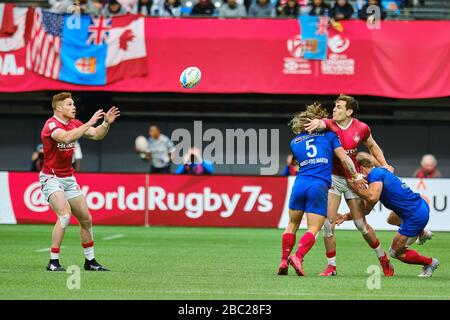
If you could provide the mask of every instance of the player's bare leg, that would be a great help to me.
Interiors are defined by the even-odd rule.
[[[390,255],[394,258],[408,264],[415,264],[423,266],[423,272],[418,277],[431,277],[433,273],[439,265],[439,261],[435,258],[423,256],[416,251],[408,248],[408,246],[415,242],[417,237],[408,237],[397,233],[392,242],[390,250]]]
[[[416,241],[416,244],[421,245],[423,245],[427,240],[431,240],[433,236],[433,234],[431,231],[427,230],[424,229],[419,235]],[[399,217],[396,213],[392,211],[389,215],[387,219],[387,222],[392,225],[396,226],[400,226],[403,222],[402,218]]]
[[[308,225],[308,229],[305,233],[300,240],[298,248],[295,255],[289,258],[289,262],[294,268],[298,276],[305,276],[305,273],[303,269],[302,265],[304,258],[314,244],[317,235],[320,231],[325,221],[326,217],[318,214],[310,213],[306,213],[307,221]]]
[[[60,248],[65,234],[65,230],[68,226],[70,221],[71,211],[70,206],[64,196],[64,192],[58,191],[51,194],[48,201],[58,218],[58,220],[53,228],[52,237],[51,255],[49,263],[47,267],[47,271],[65,271],[65,269],[60,265],[59,260]]]
[[[108,271],[108,269],[97,263],[95,259],[94,252],[94,243],[92,225],[92,218],[89,211],[84,195],[79,196],[68,200],[72,209],[73,215],[76,217],[80,224],[80,236],[81,242],[85,256],[85,262],[84,266],[85,270],[98,271]]]
[[[393,276],[394,270],[392,265],[389,260],[389,258],[385,251],[383,250],[379,241],[374,231],[371,226],[367,222],[363,210],[363,204],[361,199],[351,199],[346,201],[350,211],[351,216],[356,227],[361,233],[366,241],[369,245],[375,252],[382,268],[385,276]]]
[[[341,196],[329,192],[328,197],[328,214],[323,226],[323,230],[325,249],[327,260],[328,261],[327,268],[319,275],[324,276],[332,276],[337,274],[336,267],[336,240],[334,234],[335,225],[335,221],[338,210],[341,200]]]
[[[296,240],[296,233],[300,225],[303,215],[303,211],[293,210],[289,209],[289,222],[282,237],[282,256],[278,272],[278,275],[288,275],[288,259],[293,247],[294,247]]]

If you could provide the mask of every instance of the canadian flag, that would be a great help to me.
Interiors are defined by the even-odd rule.
[[[22,8],[16,7],[10,3],[0,3],[0,52],[7,52],[16,50],[20,49],[25,46],[25,40],[27,21],[27,16],[28,8]]]
[[[143,76],[147,75],[147,55],[145,35],[145,18],[139,15],[123,15],[125,16],[114,17],[112,23],[107,42],[106,71],[107,69],[107,83],[111,83],[117,81],[128,78]]]

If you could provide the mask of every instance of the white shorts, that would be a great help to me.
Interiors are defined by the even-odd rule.
[[[60,191],[64,191],[65,199],[67,200],[83,195],[83,193],[78,185],[74,176],[62,178],[51,175],[46,175],[41,172],[39,175],[39,179],[42,191],[45,197],[47,202],[49,198],[54,192]]]
[[[341,196],[343,193],[345,201],[346,200],[355,199],[359,199],[360,197],[349,188],[347,183],[346,178],[334,175],[332,175],[332,185],[330,189],[329,188],[329,193],[336,194],[334,195]]]

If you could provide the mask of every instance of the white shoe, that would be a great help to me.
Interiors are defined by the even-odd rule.
[[[423,272],[417,276],[421,277],[431,277],[434,271],[438,268],[439,264],[440,264],[438,260],[434,258],[432,258],[432,262],[430,265],[426,266],[423,267]]]
[[[419,245],[423,245],[427,240],[431,240],[433,236],[433,234],[432,232],[428,230],[424,230],[424,234],[423,235],[418,237],[416,241],[416,244]]]

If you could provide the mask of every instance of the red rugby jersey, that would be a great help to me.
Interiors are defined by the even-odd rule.
[[[356,159],[357,150],[360,143],[367,141],[371,134],[371,131],[368,125],[362,122],[355,118],[352,118],[351,122],[344,128],[338,125],[336,121],[332,119],[323,119],[325,123],[328,130],[335,132],[338,136],[343,147],[346,151],[349,156],[353,161],[358,172],[360,171]],[[347,172],[342,165],[340,161],[337,157],[333,157],[333,161],[332,174],[343,177],[348,178],[352,178]]]
[[[72,159],[75,146],[75,141],[68,144],[59,143],[51,137],[52,133],[58,130],[68,131],[79,127],[84,124],[77,119],[73,119],[66,122],[54,116],[47,120],[41,132],[41,138],[44,150],[44,158],[42,170],[42,173],[50,175],[55,175],[58,177],[68,177],[73,175]]]

